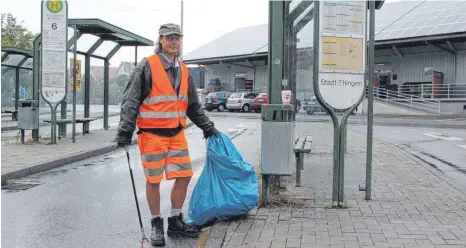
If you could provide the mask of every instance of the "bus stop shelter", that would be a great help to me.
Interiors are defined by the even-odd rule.
[[[95,58],[103,60],[104,64],[104,103],[103,116],[104,122],[103,129],[108,130],[109,106],[109,60],[118,52],[121,47],[126,47],[130,46],[135,47],[135,65],[138,61],[137,54],[137,50],[139,46],[154,46],[153,41],[130,32],[119,27],[99,19],[68,19],[68,27],[73,29],[74,33],[68,41],[68,46],[69,52],[74,52],[76,48],[76,54],[83,55],[85,59],[84,74],[84,118],[90,118],[90,64],[91,58]],[[41,97],[41,71],[40,67],[41,37],[39,35],[34,42],[34,48],[33,52],[36,59],[34,61],[34,93],[33,100],[39,100]],[[66,136],[66,125],[70,123],[67,119],[67,104],[65,99],[61,104],[61,119],[67,121],[62,121],[59,127],[59,132],[62,137]],[[87,49],[80,48],[80,38],[84,35],[90,35],[96,38],[92,45]],[[89,133],[89,121],[83,125],[83,133]],[[68,93],[70,82],[70,78],[68,75],[66,88]],[[38,141],[38,132],[33,133],[33,139]],[[69,56],[68,60],[74,57]],[[75,134],[73,132],[73,140]],[[76,47],[73,46],[76,42]]]
[[[12,88],[11,85],[6,85],[11,83],[14,84],[14,98],[13,104],[10,105],[8,101],[9,101],[10,97],[7,91],[6,94],[2,94],[2,98],[5,97],[8,99],[2,100],[2,113],[11,113],[13,122],[17,120],[17,113],[19,104],[18,104],[20,97],[26,98],[26,92],[25,88],[20,88],[20,70],[32,71],[33,57],[32,52],[27,50],[17,48],[9,47],[1,47],[1,54],[2,79],[2,91]],[[14,69],[14,76],[12,77],[5,76],[10,69]],[[6,82],[3,82],[7,77],[11,79]],[[20,95],[21,90],[23,90],[23,94]]]

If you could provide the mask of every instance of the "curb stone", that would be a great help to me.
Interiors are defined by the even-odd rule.
[[[1,175],[1,186],[5,185],[8,180],[17,179],[31,175],[37,173],[49,170],[86,159],[104,154],[117,150],[117,143],[110,143],[110,144],[100,148],[93,150],[79,153],[53,160],[34,165],[28,168],[25,168],[7,173]],[[132,140],[131,145],[137,144],[137,138]],[[191,122],[187,124],[186,129],[191,127],[194,124]]]

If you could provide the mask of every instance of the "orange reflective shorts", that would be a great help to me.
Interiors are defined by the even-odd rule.
[[[182,131],[174,137],[164,137],[155,135],[147,132],[143,132],[138,135],[138,144],[140,151],[142,164],[145,176],[147,182],[152,183],[160,183],[163,177],[163,172],[165,172],[166,180],[171,180],[176,178],[191,177],[193,174],[187,143],[184,131]]]

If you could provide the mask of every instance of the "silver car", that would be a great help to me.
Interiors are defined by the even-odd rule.
[[[231,112],[235,111],[236,110],[241,110],[244,112],[249,112],[251,109],[252,104],[253,106],[254,98],[259,94],[255,93],[234,93],[228,98],[227,103],[227,109]]]

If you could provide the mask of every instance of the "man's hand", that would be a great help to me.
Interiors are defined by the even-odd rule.
[[[113,141],[117,143],[117,148],[129,146],[131,143],[131,137],[132,133],[126,132],[119,132]]]
[[[204,131],[204,138],[206,139],[217,134],[218,132],[219,131],[215,128],[212,128],[212,129],[208,131]]]

